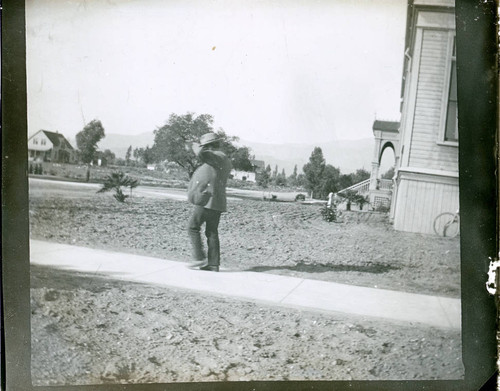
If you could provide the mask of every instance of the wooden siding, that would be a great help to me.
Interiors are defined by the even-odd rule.
[[[52,148],[53,146],[52,142],[50,140],[43,132],[44,131],[39,131],[29,138],[28,143],[28,150],[31,150],[46,151]],[[37,140],[37,144],[34,143],[35,138]],[[42,140],[45,140],[45,144],[42,144]]]
[[[443,103],[443,93],[446,83],[445,77],[449,59],[447,59],[448,35],[447,30],[440,30],[424,29],[422,39],[422,46],[417,87],[412,137],[408,163],[409,167],[424,168],[458,172],[458,147],[448,146],[438,144],[440,122]]]
[[[459,194],[458,179],[456,184],[448,183],[439,183],[439,181],[430,181],[401,178],[398,189],[398,198],[394,218],[394,228],[401,231],[414,232],[428,234],[434,234],[433,227],[433,222],[436,216],[443,212],[455,212],[459,207]]]

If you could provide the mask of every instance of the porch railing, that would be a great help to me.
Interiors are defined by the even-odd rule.
[[[380,179],[380,180],[378,183],[378,188],[381,190],[392,190],[393,186],[393,184],[392,180],[388,179]]]
[[[363,181],[353,185],[349,187],[339,191],[338,193],[343,193],[349,191],[353,191],[358,193],[359,194],[366,194],[369,192],[370,180],[371,179],[367,179]]]

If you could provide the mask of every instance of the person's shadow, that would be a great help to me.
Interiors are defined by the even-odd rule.
[[[310,264],[302,262],[299,262],[294,265],[268,266],[255,266],[244,270],[246,271],[259,272],[286,270],[298,272],[315,273],[338,272],[349,272],[351,271],[364,273],[379,274],[385,273],[391,270],[399,270],[400,267],[379,263],[369,263],[365,265],[334,264],[324,264],[320,263]]]

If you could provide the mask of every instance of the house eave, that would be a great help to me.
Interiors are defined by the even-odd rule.
[[[45,146],[30,146],[28,149],[28,151],[32,151],[30,150],[37,151],[41,151],[45,152],[51,150],[52,148],[52,146],[51,145],[47,145]]]

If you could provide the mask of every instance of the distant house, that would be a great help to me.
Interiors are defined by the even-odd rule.
[[[253,167],[253,171],[244,171],[233,169],[231,172],[232,178],[244,181],[255,182],[256,182],[256,174],[257,174],[265,169],[265,162],[261,160],[251,160],[251,163]]]
[[[28,157],[30,161],[43,162],[72,163],[75,161],[75,150],[63,135],[57,132],[52,132],[44,130],[40,130],[28,139]]]
[[[231,172],[232,178],[235,179],[239,180],[252,182],[256,182],[256,173],[254,172],[243,171],[235,170],[233,169]]]
[[[396,161],[391,213],[395,229],[410,232],[433,233],[433,219],[442,212],[455,212],[459,207],[458,136],[457,115],[457,95],[454,0],[408,0],[402,91],[401,122],[399,128],[399,145],[394,145]]]

